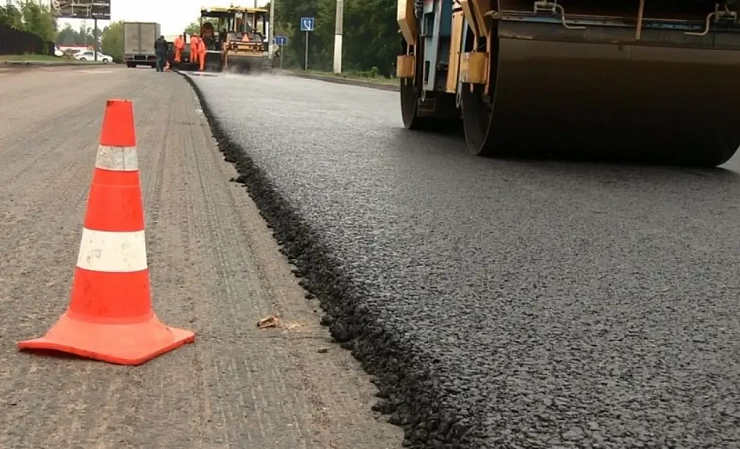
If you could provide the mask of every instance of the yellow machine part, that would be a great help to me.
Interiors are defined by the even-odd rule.
[[[711,2],[680,2],[673,0],[648,0],[633,2],[574,0],[570,2],[535,2],[527,0],[459,0],[449,17],[452,34],[449,51],[444,54],[447,65],[423,60],[425,39],[419,37],[420,24],[413,8],[414,0],[398,0],[398,24],[407,49],[398,59],[403,120],[408,129],[439,129],[440,118],[451,124],[462,120],[468,148],[472,154],[497,156],[585,154],[634,157],[658,162],[710,166],[720,165],[734,155],[740,144],[740,128],[736,123],[740,107],[740,95],[734,87],[740,77],[740,28],[722,27],[712,17],[728,17]],[[552,15],[540,14],[543,20],[532,20],[532,4],[560,6]],[[609,19],[627,17],[619,26],[603,26],[597,18]],[[674,27],[675,23],[695,23],[695,31]],[[665,27],[643,26],[643,21],[663,22]],[[426,80],[429,70],[438,70],[436,80]],[[725,10],[731,19],[735,8]],[[450,113],[449,103],[458,115]]]
[[[397,9],[397,22],[404,39],[409,44],[413,45],[418,34],[417,25],[414,10],[414,0],[398,0]]]

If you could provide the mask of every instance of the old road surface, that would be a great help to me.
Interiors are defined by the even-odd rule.
[[[228,180],[237,175],[232,165],[223,161],[191,87],[176,73],[106,68],[85,70],[61,69],[1,73],[0,78],[0,283],[0,449],[92,448],[215,449],[401,448],[402,431],[371,411],[376,389],[350,354],[331,342],[328,330],[320,325],[319,304],[304,298],[304,292],[244,188]],[[155,311],[164,322],[196,330],[196,341],[138,367],[122,367],[98,362],[17,352],[15,341],[42,335],[67,307],[105,102],[109,98],[128,98],[134,101],[147,224],[147,237]],[[286,325],[279,329],[258,330],[255,325],[260,318],[279,312]]]
[[[740,448],[740,278],[737,264],[740,259],[740,161],[736,158],[719,171],[555,161],[489,160],[467,155],[462,137],[423,135],[401,129],[398,94],[290,77],[192,76],[208,105],[206,113],[217,128],[222,150],[240,167],[241,177],[299,270],[301,280],[322,302],[330,314],[323,320],[375,377],[386,400],[375,407],[406,428],[407,444],[420,448]],[[243,102],[234,101],[235,92],[245,92]]]

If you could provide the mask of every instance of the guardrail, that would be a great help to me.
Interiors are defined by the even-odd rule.
[[[54,56],[55,42],[45,41],[37,35],[4,25],[0,25],[0,55],[11,55],[36,54]]]

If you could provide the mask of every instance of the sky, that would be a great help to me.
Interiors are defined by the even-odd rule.
[[[162,35],[173,35],[181,33],[188,25],[199,17],[201,7],[216,6],[228,6],[232,3],[239,6],[254,7],[254,0],[243,0],[239,1],[229,0],[214,1],[204,0],[111,0],[111,21],[117,21],[121,20],[128,21],[158,22],[161,26]],[[61,29],[67,23],[77,30],[81,25],[82,21],[78,19],[63,19],[58,21]],[[108,25],[109,21],[99,21],[97,26],[101,29]],[[257,0],[258,7],[266,4],[268,0]],[[87,21],[89,27],[93,26],[92,20]]]

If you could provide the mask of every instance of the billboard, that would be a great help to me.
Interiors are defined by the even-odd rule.
[[[110,20],[111,16],[111,0],[51,0],[51,6],[52,10],[59,18],[74,19],[87,19]]]

